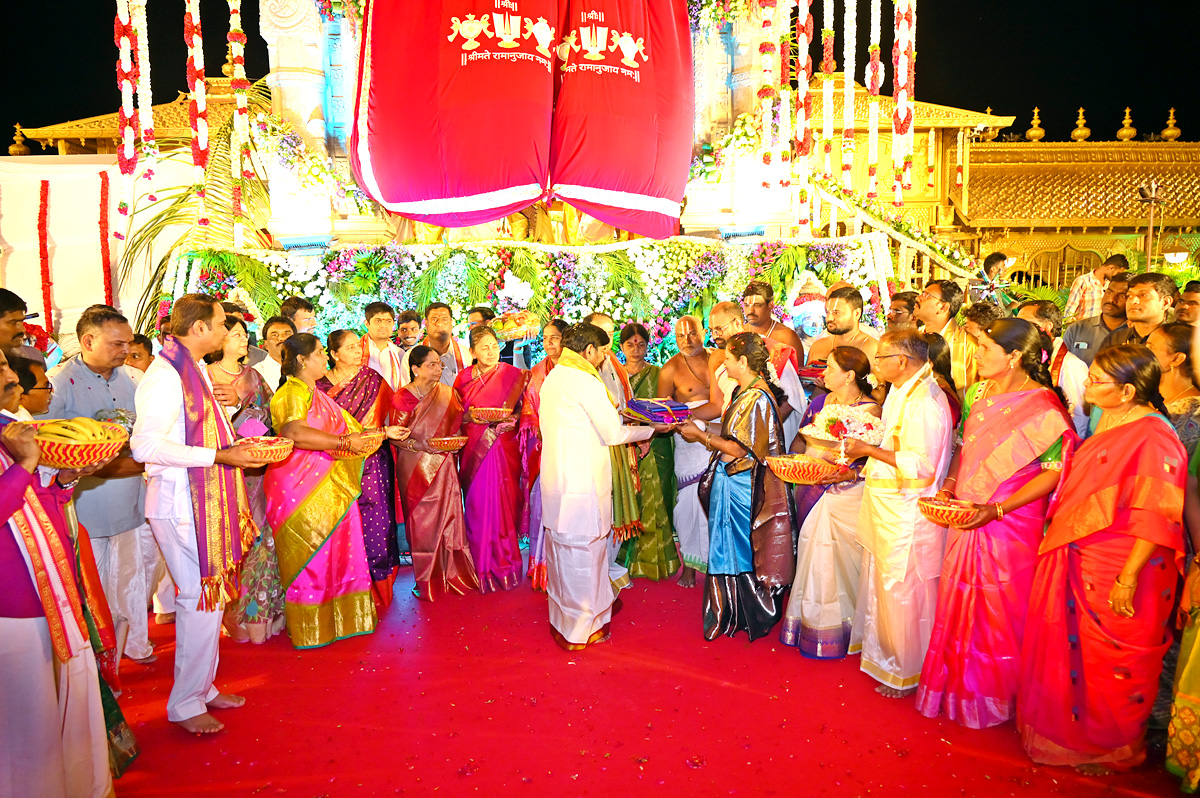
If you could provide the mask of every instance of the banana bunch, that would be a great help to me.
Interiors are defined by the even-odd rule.
[[[85,417],[78,417],[72,419],[51,421],[39,427],[37,431],[36,437],[51,441],[79,443],[98,442],[110,440],[110,433],[100,423],[93,419]]]

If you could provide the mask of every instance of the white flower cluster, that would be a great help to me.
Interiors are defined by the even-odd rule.
[[[603,312],[612,317],[618,324],[630,319],[632,312],[632,305],[628,290],[623,286],[614,289],[608,285],[608,272],[603,262],[598,260],[591,253],[582,253],[578,260],[578,271],[582,278],[583,288],[575,313],[580,317],[592,312]]]
[[[509,312],[527,309],[533,297],[533,288],[531,284],[521,279],[511,271],[505,273],[503,285],[500,290],[496,292],[497,312]]]
[[[261,311],[248,292],[239,285],[230,291],[226,296],[227,301],[238,304],[246,308],[249,314],[253,316],[255,320],[250,326],[260,325],[266,320]]]
[[[640,273],[645,292],[652,308],[659,309],[666,307],[678,286],[686,269],[686,263],[679,269],[677,260],[664,257],[669,255],[667,247],[639,244],[628,249],[627,254]]]
[[[726,246],[725,251],[725,262],[727,270],[723,281],[717,292],[717,300],[722,301],[728,301],[740,298],[742,292],[750,280],[749,273],[750,263],[749,259],[750,249],[743,246]]]
[[[273,286],[281,299],[295,295],[303,296],[318,306],[334,300],[320,256],[309,255],[302,256],[273,251],[256,252],[251,256],[266,266]]]

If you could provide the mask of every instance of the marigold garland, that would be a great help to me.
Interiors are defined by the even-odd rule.
[[[799,156],[793,171],[802,187],[807,185],[810,172],[809,157],[812,151],[812,136],[810,123],[812,102],[810,88],[813,66],[809,51],[813,39],[814,23],[811,11],[812,0],[804,0],[796,25],[797,57],[797,78],[799,95],[796,104],[796,150]],[[805,188],[801,188],[799,200],[798,222],[802,229],[810,224],[809,194]]]
[[[881,49],[880,45],[882,18],[882,0],[872,0],[870,26],[871,44],[869,48],[870,59],[866,69],[866,84],[869,96],[868,113],[868,178],[867,197],[874,200],[878,195],[879,101],[880,92],[884,79],[884,68],[881,58]]]
[[[40,180],[38,226],[39,252],[42,299],[43,303],[45,328],[49,330],[53,329],[52,303],[52,287],[48,247],[48,207],[50,183],[46,179]]]
[[[111,254],[109,238],[109,203],[110,179],[107,171],[99,171],[100,182],[99,237],[104,284],[105,304],[113,307],[113,287]]]
[[[244,50],[247,38],[241,26],[241,0],[228,0],[230,19],[227,41],[230,47],[232,66],[231,85],[234,93],[236,109],[232,128],[230,168],[233,182],[231,211],[234,221],[233,230],[235,247],[243,246],[244,226],[246,215],[243,201],[245,182],[252,173],[248,168],[250,147],[248,92],[250,85],[245,73]]]
[[[911,135],[914,111],[911,98],[913,45],[912,40],[915,0],[895,0],[895,38],[893,47],[894,93],[895,108],[892,118],[892,147],[894,206],[903,207],[903,189],[906,183],[911,187]]]

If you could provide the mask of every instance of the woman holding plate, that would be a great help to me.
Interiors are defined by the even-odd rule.
[[[415,582],[414,596],[431,601],[446,593],[463,594],[480,586],[468,544],[463,512],[462,493],[452,450],[435,448],[431,443],[460,435],[463,416],[462,405],[454,389],[440,382],[443,366],[438,353],[427,345],[417,345],[408,353],[409,383],[394,393],[389,420],[411,430],[411,438],[397,445],[396,475],[412,552]]]
[[[1044,359],[1044,337],[1032,323],[1012,318],[995,320],[979,336],[975,359],[981,381],[967,389],[958,436],[962,445],[952,458],[939,500],[962,500],[975,506],[975,515],[961,528],[950,527],[940,580],[935,625],[923,665],[916,697],[918,710],[930,718],[942,713],[970,728],[984,728],[1007,721],[1015,715],[1021,651],[1033,577],[1051,496],[1078,441]]]
[[[520,401],[527,383],[527,373],[509,364],[499,362],[501,349],[497,335],[491,327],[481,324],[470,330],[470,351],[475,364],[459,372],[453,388],[463,410],[467,442],[460,456],[459,478],[464,495],[466,534],[482,593],[511,589],[521,582],[523,566],[518,540],[518,530],[522,508],[521,481],[521,454],[517,431]]]
[[[259,530],[259,536],[243,559],[240,577],[241,592],[237,601],[226,605],[224,625],[232,640],[261,644],[284,628],[284,597],[273,533],[267,521],[263,469],[244,471],[245,488],[252,515]],[[242,438],[273,434],[270,407],[273,391],[257,370],[245,364],[249,345],[249,338],[245,322],[236,316],[227,315],[225,325],[227,332],[221,349],[205,357],[206,367],[216,396],[229,415],[234,429]]]
[[[400,551],[396,525],[393,459],[388,447],[381,447],[365,458],[358,501],[367,559],[372,582],[372,594],[377,612],[382,616],[393,600],[393,585],[400,566]],[[359,337],[351,330],[336,330],[328,336],[328,346],[331,368],[327,375],[318,380],[317,386],[366,428],[377,428],[382,425],[391,406],[392,390],[382,375],[367,364]]]
[[[865,460],[859,460],[818,484],[797,486],[795,494],[800,528],[795,578],[781,631],[781,643],[798,648],[803,655],[816,658],[843,658],[849,651],[851,626],[855,615],[862,550],[856,533],[864,486],[859,473]],[[824,383],[829,392],[814,399],[803,417],[800,431],[791,450],[834,463],[841,457],[839,447],[823,443],[818,436],[806,434],[821,411],[838,407],[853,408],[880,419],[883,410],[871,395],[872,388],[867,380],[872,365],[861,349],[841,345],[830,352],[824,372]]]
[[[283,383],[272,399],[271,410],[276,431],[296,444],[289,458],[268,467],[265,483],[268,521],[274,531],[285,593],[287,627],[295,648],[324,646],[339,639],[374,632],[377,616],[372,596],[358,503],[363,467],[362,456],[373,450],[384,436],[401,441],[408,432],[397,427],[365,433],[359,423],[317,387],[317,381],[326,374],[327,352],[315,336],[301,332],[281,344]]]

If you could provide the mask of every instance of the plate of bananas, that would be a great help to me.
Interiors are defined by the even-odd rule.
[[[79,469],[97,464],[119,453],[128,442],[128,434],[123,427],[115,423],[83,417],[37,422],[31,424],[35,429],[41,456],[41,464],[49,467]]]

